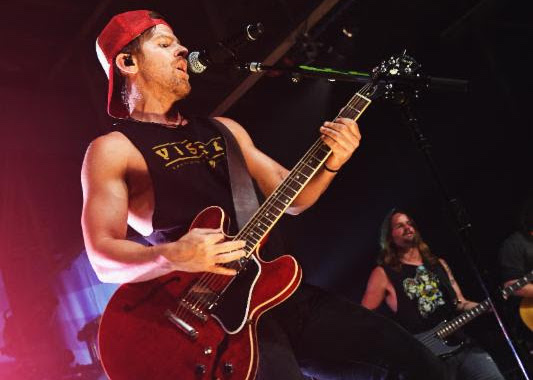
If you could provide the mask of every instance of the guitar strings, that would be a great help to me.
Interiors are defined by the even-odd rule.
[[[318,151],[322,151],[324,154],[324,149],[330,150],[329,148],[322,140],[318,140],[312,148],[308,151],[304,157],[296,166],[294,172],[298,172],[302,166],[306,165],[304,162],[311,156],[317,159],[314,155]],[[359,114],[358,110],[355,106],[362,100],[359,94],[355,94],[345,107],[341,111],[337,117],[341,116],[342,112],[348,109],[351,115],[345,115],[353,118]],[[250,234],[255,227],[256,223],[262,223],[259,219],[263,213],[259,212],[251,220],[234,239],[238,239],[242,235]],[[294,177],[293,175],[289,175],[282,185],[277,191],[281,193],[288,189],[295,191],[291,186],[295,181],[298,185],[303,186]],[[227,276],[223,276],[214,274],[214,276],[200,279],[198,283],[202,286],[212,287],[214,284],[211,280],[212,277],[213,281]],[[275,198],[269,198],[262,208],[273,207],[279,210],[274,203],[279,200]],[[209,296],[209,295],[202,297],[199,303],[205,301]],[[368,86],[363,88],[360,92],[366,91],[370,86]],[[248,257],[255,251],[252,249],[247,256]],[[260,243],[261,239],[260,239],[254,244],[256,245]],[[329,152],[326,151],[326,155],[325,159]],[[207,282],[202,282],[207,279]],[[226,281],[222,281],[223,284]]]
[[[228,276],[211,273],[203,274],[182,299],[187,302],[189,297],[193,295],[195,286],[202,292],[206,288],[206,295],[200,295],[196,301],[191,306],[195,309],[200,309],[200,306],[208,306],[213,296],[212,290],[216,291],[223,285],[226,289],[236,276]],[[319,167],[316,168],[303,185],[293,178],[293,174],[297,173],[304,167],[305,163],[311,156],[316,159],[315,154],[320,150],[327,149],[325,157],[318,161],[325,161],[332,150],[319,138],[295,166],[286,178],[274,192],[282,195],[288,189],[295,190],[290,186],[291,182],[297,182],[301,190],[316,173]],[[369,102],[362,97],[360,93],[364,93],[373,85],[370,83],[360,89],[341,110],[335,119],[339,117],[348,117],[355,120],[362,112],[355,107],[361,103]],[[262,205],[246,225],[232,240],[237,240],[243,236],[250,234],[257,222],[264,209],[274,207],[278,209],[273,203],[279,200],[275,197],[269,197],[266,202]],[[250,257],[256,250],[262,239],[259,239],[250,250],[246,257]],[[240,264],[237,260],[228,264],[234,269],[239,269]],[[286,205],[280,215],[290,206]],[[269,232],[270,228],[263,234],[263,238]],[[179,303],[176,312],[179,312],[180,307]],[[239,265],[235,268],[235,264]]]
[[[207,306],[213,294],[211,291],[215,284],[218,291],[220,286],[227,282],[226,287],[230,284],[233,278],[227,278],[227,276],[212,274],[208,274],[201,277],[195,285],[202,291],[205,287],[207,291],[204,296],[201,295],[191,307],[198,309],[199,305]],[[299,172],[298,167],[306,164],[302,161],[306,161],[311,155],[316,159],[313,155],[324,148],[330,151],[329,147],[320,139],[319,139],[306,154],[303,159],[299,162],[291,172]],[[351,106],[356,106],[362,99],[357,92],[348,103],[339,113],[338,117],[342,116],[343,111],[349,110],[347,116],[356,119],[359,113],[357,108]],[[290,174],[277,191],[282,193],[289,188],[294,191],[290,185],[292,181],[298,182],[293,179]],[[257,218],[252,218],[250,222],[243,229],[234,239],[235,241],[241,235],[250,233],[251,226],[255,224]],[[270,200],[270,206],[267,201],[265,206],[276,207],[273,203],[277,200],[275,197]],[[367,85],[362,88],[359,92],[365,92],[371,85]],[[252,249],[246,257],[251,256],[256,249]],[[327,151],[325,157],[321,161],[326,159],[329,154]],[[184,298],[192,294],[191,290]],[[260,238],[253,247],[260,243]],[[309,177],[310,179],[315,173]],[[221,279],[223,281],[216,281]]]
[[[226,287],[233,281],[233,277],[209,273],[199,278],[195,286],[202,288],[207,288],[208,292],[206,292],[204,296],[200,296],[192,306],[197,309],[199,304],[207,305],[212,295],[210,291],[214,284],[217,288],[227,282]],[[293,172],[297,172],[305,165],[304,161],[315,154],[319,150],[325,149],[331,150],[320,138],[303,157],[291,172],[287,178],[276,191],[282,193],[289,188],[294,191],[290,186],[291,181],[296,181],[292,177]],[[347,116],[355,120],[360,113],[356,107],[363,99],[359,93],[364,92],[370,88],[371,83],[362,88],[359,92],[355,94],[345,107],[339,113],[337,117]],[[237,240],[240,236],[248,234],[255,224],[257,220],[256,215],[262,213],[257,213],[236,236],[233,240]],[[278,208],[273,203],[278,200],[275,197],[266,201],[258,211],[266,206]],[[252,249],[246,257],[250,256],[254,253],[255,249]],[[192,289],[184,298],[185,299],[192,293]],[[326,151],[326,157],[322,160],[325,160],[330,153]],[[261,242],[260,238],[254,247]],[[342,115],[345,111],[349,115]],[[309,177],[310,179],[315,173]],[[223,281],[216,281],[221,279]]]
[[[234,277],[225,276],[211,273],[207,273],[199,279],[196,285],[202,288],[212,289],[216,291],[220,290],[222,285],[227,286],[233,281]],[[241,231],[235,236],[233,240],[237,240],[242,239],[243,236],[250,235],[250,233],[258,219],[258,215],[261,215],[264,210],[274,206],[274,202],[279,201],[275,198],[269,197],[266,202],[262,205]],[[306,164],[302,163],[311,156],[315,154],[319,149],[323,148],[322,141],[318,140],[312,147],[296,165],[287,178],[290,179],[292,172],[296,172]],[[201,297],[194,303],[193,307],[198,308],[200,304],[205,305],[209,301],[210,295],[207,294]],[[283,182],[274,192],[282,193],[289,187],[289,180]],[[255,251],[254,247],[261,242],[259,239],[253,246],[247,254],[246,257],[250,257]],[[234,266],[239,263],[235,261],[230,264],[233,269],[239,269]],[[278,212],[283,210],[278,210]]]
[[[487,301],[484,301],[474,308],[455,318],[441,327],[439,330],[442,330],[446,328],[452,327],[453,333],[460,327],[464,326],[465,324],[486,311],[486,309],[489,305]],[[446,337],[450,335],[450,333],[446,333],[446,335],[441,338],[437,333],[430,332],[419,339],[423,344],[429,345],[430,342],[436,338],[441,340]]]

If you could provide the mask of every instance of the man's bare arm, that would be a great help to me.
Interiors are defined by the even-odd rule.
[[[245,253],[240,249],[245,243],[241,241],[222,242],[224,236],[220,231],[205,229],[194,229],[175,242],[149,247],[126,239],[128,210],[128,189],[125,178],[128,165],[128,156],[131,148],[129,141],[121,134],[114,132],[94,140],[87,152],[82,167],[82,183],[84,198],[82,217],[83,234],[88,255],[92,265],[99,278],[104,282],[113,282],[117,283],[142,281],[154,278],[175,270],[194,272],[208,271],[221,274],[233,274],[234,271],[217,265],[240,258]]]
[[[451,270],[448,265],[443,259],[438,259],[444,268],[450,280],[452,286],[456,294],[458,303],[456,307],[458,311],[464,311],[469,310],[477,306],[479,303],[466,299],[463,294],[461,290],[453,275]]]
[[[368,281],[365,293],[361,302],[361,305],[366,308],[372,310],[377,309],[381,305],[385,298],[388,279],[386,274],[382,267],[378,266],[372,271]]]
[[[235,136],[243,152],[247,166],[252,176],[257,182],[264,195],[270,195],[289,173],[287,169],[256,148],[250,137],[243,127],[231,119],[220,117],[216,118],[225,124]],[[357,126],[354,122],[347,119],[342,119],[345,124],[337,123],[329,123],[327,127],[322,127],[323,138],[326,143],[331,145],[335,153],[328,158],[326,165],[331,169],[337,170],[347,161],[359,144],[360,136]],[[298,214],[313,205],[330,184],[335,174],[322,168],[310,181],[286,211],[290,214]]]

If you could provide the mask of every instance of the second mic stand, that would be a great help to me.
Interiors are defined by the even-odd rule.
[[[423,133],[413,105],[413,100],[418,98],[421,91],[430,89],[434,90],[452,92],[467,92],[468,81],[458,79],[440,78],[413,73],[410,75],[383,79],[386,89],[385,98],[400,106],[405,117],[405,124],[409,127],[418,147],[423,154],[437,186],[446,203],[449,212],[453,217],[455,227],[460,238],[461,247],[467,258],[469,264],[489,303],[500,328],[526,380],[529,380],[528,374],[516,349],[503,323],[499,313],[491,299],[490,294],[475,265],[472,256],[475,251],[470,232],[472,226],[468,218],[466,211],[457,198],[451,196],[446,187],[431,153],[431,145]],[[255,73],[269,71],[281,72],[292,76],[293,80],[303,76],[325,78],[331,80],[347,81],[361,83],[376,82],[370,74],[354,71],[349,71],[329,68],[306,66],[289,67],[275,66],[269,66],[256,62],[236,65],[238,69]]]
[[[414,138],[419,149],[423,154],[427,165],[440,192],[446,203],[449,213],[452,217],[457,233],[460,237],[461,247],[467,258],[468,263],[474,274],[477,281],[490,305],[499,326],[512,352],[525,379],[529,380],[527,371],[510,337],[499,313],[492,300],[489,292],[472,258],[475,251],[471,235],[471,226],[466,210],[458,199],[452,196],[449,192],[439,172],[436,164],[431,154],[431,145],[421,129],[419,119],[413,106],[413,101],[419,97],[419,89],[411,89],[406,91],[391,92],[386,98],[400,107],[403,113],[404,118],[404,122],[409,128]]]
[[[354,82],[364,84],[373,81],[372,74],[351,70],[344,70],[335,68],[319,67],[307,65],[301,65],[293,67],[289,67],[277,65],[265,65],[260,62],[249,62],[245,63],[236,63],[232,64],[236,69],[253,73],[271,72],[287,74],[297,83],[302,77],[319,78],[323,78],[333,81],[337,80],[339,81]],[[403,75],[387,81],[392,83],[413,86],[422,89],[430,89],[436,91],[466,93],[468,88],[468,81],[460,79],[435,77],[424,75]]]

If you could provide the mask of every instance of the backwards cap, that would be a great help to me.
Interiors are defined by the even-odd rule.
[[[151,11],[147,10],[136,10],[122,13],[114,16],[103,29],[96,41],[96,49],[99,60],[107,75],[109,80],[108,87],[108,103],[107,110],[109,115],[116,118],[129,118],[129,113],[127,108],[123,102],[119,92],[114,85],[114,67],[113,62],[118,53],[128,44],[148,29],[156,25],[161,24],[169,26],[164,20]]]

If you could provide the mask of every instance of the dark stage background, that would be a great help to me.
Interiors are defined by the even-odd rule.
[[[500,243],[516,228],[520,205],[532,192],[531,76],[533,27],[526,3],[499,0],[375,1],[231,0],[223,1],[52,1],[22,0],[3,3],[0,26],[3,38],[0,66],[1,147],[0,162],[2,170],[1,203],[0,310],[5,316],[0,321],[0,377],[16,379],[98,378],[101,372],[90,353],[91,322],[102,310],[115,286],[100,285],[87,264],[79,222],[82,202],[79,174],[85,148],[94,137],[107,132],[111,121],[105,113],[106,79],[94,52],[95,37],[113,14],[126,10],[147,8],[159,11],[174,25],[176,34],[191,49],[207,47],[253,21],[263,21],[266,31],[262,40],[242,50],[242,60],[265,60],[281,46],[292,47],[275,58],[280,61],[368,71],[383,59],[407,49],[429,75],[469,80],[469,93],[439,92],[424,93],[417,106],[422,128],[432,144],[433,157],[451,194],[461,200],[472,223],[471,233],[475,251],[471,260],[491,292],[499,285],[497,254]],[[378,99],[359,121],[363,137],[361,146],[314,207],[297,217],[285,216],[278,225],[274,243],[300,259],[307,281],[359,302],[378,250],[378,230],[383,216],[395,205],[412,211],[423,235],[436,253],[447,259],[467,297],[480,301],[484,296],[459,240],[431,174],[396,106]],[[290,168],[317,138],[317,128],[324,119],[331,119],[359,87],[353,83],[331,82],[320,79],[305,79],[295,85],[287,76],[264,76],[240,98],[231,98],[232,91],[246,80],[245,74],[215,70],[191,79],[193,91],[184,108],[189,113],[210,113],[217,108],[244,125],[260,149]],[[469,331],[489,349],[509,379],[521,379],[514,360],[492,315],[487,315],[472,323]],[[230,107],[220,108],[228,98],[234,100]]]

